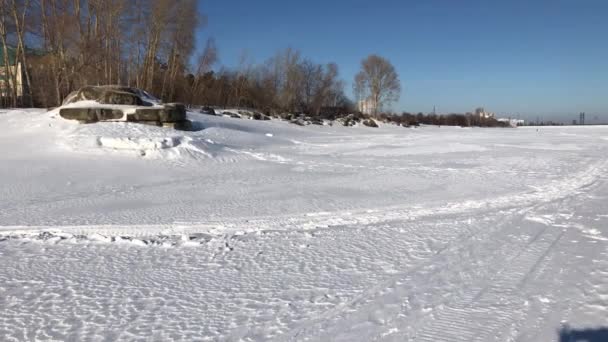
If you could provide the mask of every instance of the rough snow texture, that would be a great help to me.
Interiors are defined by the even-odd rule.
[[[557,341],[560,327],[567,325],[574,331],[608,326],[608,127],[488,129],[434,128],[297,126],[278,121],[262,122],[192,114],[188,118],[206,129],[198,132],[179,132],[157,127],[118,122],[78,125],[36,110],[0,112],[0,337],[1,341],[46,340],[371,341]]]

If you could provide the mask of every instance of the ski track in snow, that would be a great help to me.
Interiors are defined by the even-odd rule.
[[[260,122],[189,114],[205,130],[188,133],[130,124],[74,125],[36,110],[0,112],[0,165],[0,198],[0,341],[42,340],[373,341],[557,341],[557,329],[566,324],[573,328],[606,327],[608,314],[608,195],[606,127],[548,128],[539,132],[525,128],[512,130],[443,128],[298,127],[279,122]]]
[[[495,341],[511,340],[518,335],[518,328],[525,320],[538,320],[537,312],[531,312],[529,296],[522,296],[527,284],[547,270],[546,265],[556,252],[556,248],[572,225],[554,226],[539,223],[522,227],[521,223],[526,221],[531,213],[542,210],[545,206],[560,209],[559,204],[570,197],[552,201],[513,211],[506,220],[467,236],[466,241],[460,241],[438,252],[436,256],[411,271],[395,276],[360,295],[350,302],[293,330],[286,336],[281,336],[276,340],[319,340],[348,341],[356,339],[369,341],[376,340],[399,341]],[[429,312],[420,318],[411,315],[412,307],[424,303],[423,312]],[[549,296],[551,292],[544,288],[545,292],[537,293],[535,299],[545,303],[552,302],[542,296]],[[560,289],[556,287],[553,301],[568,299],[559,295]],[[551,281],[559,284],[568,273],[556,278],[553,274]],[[422,287],[422,291],[415,287],[419,284],[433,284],[434,288]],[[482,260],[477,253],[492,253]],[[513,238],[520,230],[526,234]],[[472,253],[475,259],[468,260]]]

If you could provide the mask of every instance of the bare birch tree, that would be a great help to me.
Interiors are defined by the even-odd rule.
[[[205,87],[205,83],[209,81],[206,75],[210,72],[213,65],[217,62],[218,58],[218,54],[214,39],[208,39],[205,47],[202,51],[198,56],[197,61],[196,70],[190,92],[190,103],[193,104],[195,103],[195,99],[201,97],[201,89]]]
[[[358,100],[367,101],[371,106],[373,116],[377,115],[379,111],[386,105],[399,99],[401,88],[399,77],[393,65],[386,59],[377,55],[371,55],[361,62],[361,71],[355,76],[354,85],[354,92],[359,96]]]
[[[17,98],[14,73],[11,67],[11,63],[9,53],[8,39],[9,21],[10,16],[8,12],[8,0],[0,0],[0,40],[3,56],[3,85],[4,89],[0,97],[2,97],[4,101],[4,106],[10,106],[15,107],[17,103]]]

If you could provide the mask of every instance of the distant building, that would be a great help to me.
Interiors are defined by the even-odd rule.
[[[0,49],[0,97],[7,97],[11,95],[8,93],[9,87],[17,90],[17,96],[22,98],[24,91],[23,70],[22,66],[20,62],[16,62],[16,52],[14,48],[8,47],[9,75],[7,72],[5,62],[5,58],[3,49]],[[11,75],[16,75],[16,85],[13,85],[13,79]]]
[[[374,103],[375,102],[369,96],[367,99],[358,101],[358,106],[357,106],[359,111],[364,114],[369,115],[373,114],[374,108],[375,108]]]
[[[498,118],[497,121],[502,122],[508,123],[511,127],[514,127],[521,126],[525,125],[525,120],[520,119],[502,118]]]
[[[478,117],[483,118],[494,118],[495,116],[495,114],[491,112],[486,112],[484,108],[482,107],[480,107],[475,110],[475,113]]]

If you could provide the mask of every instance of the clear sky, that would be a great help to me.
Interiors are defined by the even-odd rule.
[[[608,123],[608,1],[604,0],[352,0],[202,0],[199,8],[208,18],[208,24],[199,34],[200,46],[210,36],[216,39],[222,66],[234,67],[245,50],[252,62],[261,63],[280,49],[288,47],[298,48],[305,56],[319,63],[336,62],[340,68],[340,76],[347,82],[346,93],[352,95],[352,80],[365,56],[376,53],[390,60],[399,72],[403,90],[400,101],[392,106],[397,111],[430,112],[436,105],[438,112],[468,112],[479,106],[498,113],[529,118],[560,119],[568,122],[578,117],[577,112],[586,111],[588,120],[597,118]]]

